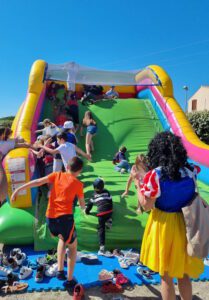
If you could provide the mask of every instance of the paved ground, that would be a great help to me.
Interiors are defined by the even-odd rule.
[[[124,297],[121,299],[140,300],[152,300],[161,299],[160,294],[160,286],[136,286],[130,291],[126,291],[120,296]],[[27,293],[16,295],[3,296],[1,300],[44,300],[61,300],[72,299],[72,295],[70,295],[66,292],[46,292],[38,293]],[[193,283],[193,300],[209,300],[209,282],[201,282],[199,283]],[[85,299],[96,300],[106,300],[114,299],[114,297],[118,295],[111,294],[105,295],[100,292],[100,288],[92,288],[85,291]],[[179,299],[181,298],[176,298]]]

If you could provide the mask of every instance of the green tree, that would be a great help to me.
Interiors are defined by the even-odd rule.
[[[12,127],[11,126],[14,119],[14,116],[7,116],[9,117],[0,118],[0,126]]]
[[[207,144],[209,144],[209,111],[208,111],[204,110],[206,111],[188,113],[187,115],[188,119],[192,126],[195,132],[200,139],[201,140]]]

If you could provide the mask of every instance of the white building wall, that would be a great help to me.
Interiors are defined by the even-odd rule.
[[[196,111],[198,111],[209,110],[209,86],[201,86],[197,92],[188,100],[188,112],[191,112],[195,110],[192,110],[192,100],[197,100],[197,104]]]

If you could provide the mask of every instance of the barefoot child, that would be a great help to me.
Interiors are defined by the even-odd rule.
[[[90,155],[91,151],[94,151],[93,137],[94,137],[97,131],[97,126],[96,122],[93,118],[92,113],[90,111],[86,111],[84,117],[83,121],[83,125],[87,128],[86,133],[86,153]],[[81,136],[82,134],[82,127],[81,129]]]
[[[132,182],[134,181],[137,192],[138,199],[138,203],[137,212],[142,214],[143,210],[140,203],[140,202],[143,196],[142,195],[140,189],[140,185],[141,183],[142,185],[144,176],[148,170],[147,165],[147,163],[146,156],[142,154],[136,157],[135,163],[132,167],[131,171],[127,184],[125,191],[122,195],[122,197],[124,197],[129,194],[128,193]]]
[[[46,215],[47,221],[51,234],[59,238],[57,249],[58,259],[58,267],[57,278],[64,281],[66,278],[64,272],[64,262],[66,246],[69,248],[69,255],[67,258],[68,271],[67,276],[67,280],[65,286],[68,288],[74,288],[76,282],[73,278],[73,273],[76,260],[77,246],[77,238],[73,215],[73,202],[75,197],[77,196],[81,209],[85,209],[85,204],[83,190],[83,185],[77,178],[82,171],[83,166],[83,162],[79,157],[75,157],[68,163],[67,172],[61,173],[63,172],[54,173],[42,178],[31,181],[16,189],[11,198],[12,203],[16,200],[16,197],[20,191],[29,188],[41,186],[45,184],[52,184]]]

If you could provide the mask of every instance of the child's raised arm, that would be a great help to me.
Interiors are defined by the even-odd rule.
[[[41,145],[43,146],[39,146],[47,152],[53,155],[61,152],[58,151],[60,150],[54,149],[52,149],[44,145]]]
[[[29,189],[29,188],[41,186],[47,183],[49,183],[48,177],[46,177],[48,176],[44,177],[34,180],[30,181],[27,183],[17,188],[13,193],[11,197],[11,202],[15,202],[16,198],[18,194],[21,190]]]
[[[82,150],[76,146],[75,147],[76,153],[80,154],[81,155],[87,159],[87,160],[91,160],[91,155],[86,153]]]

